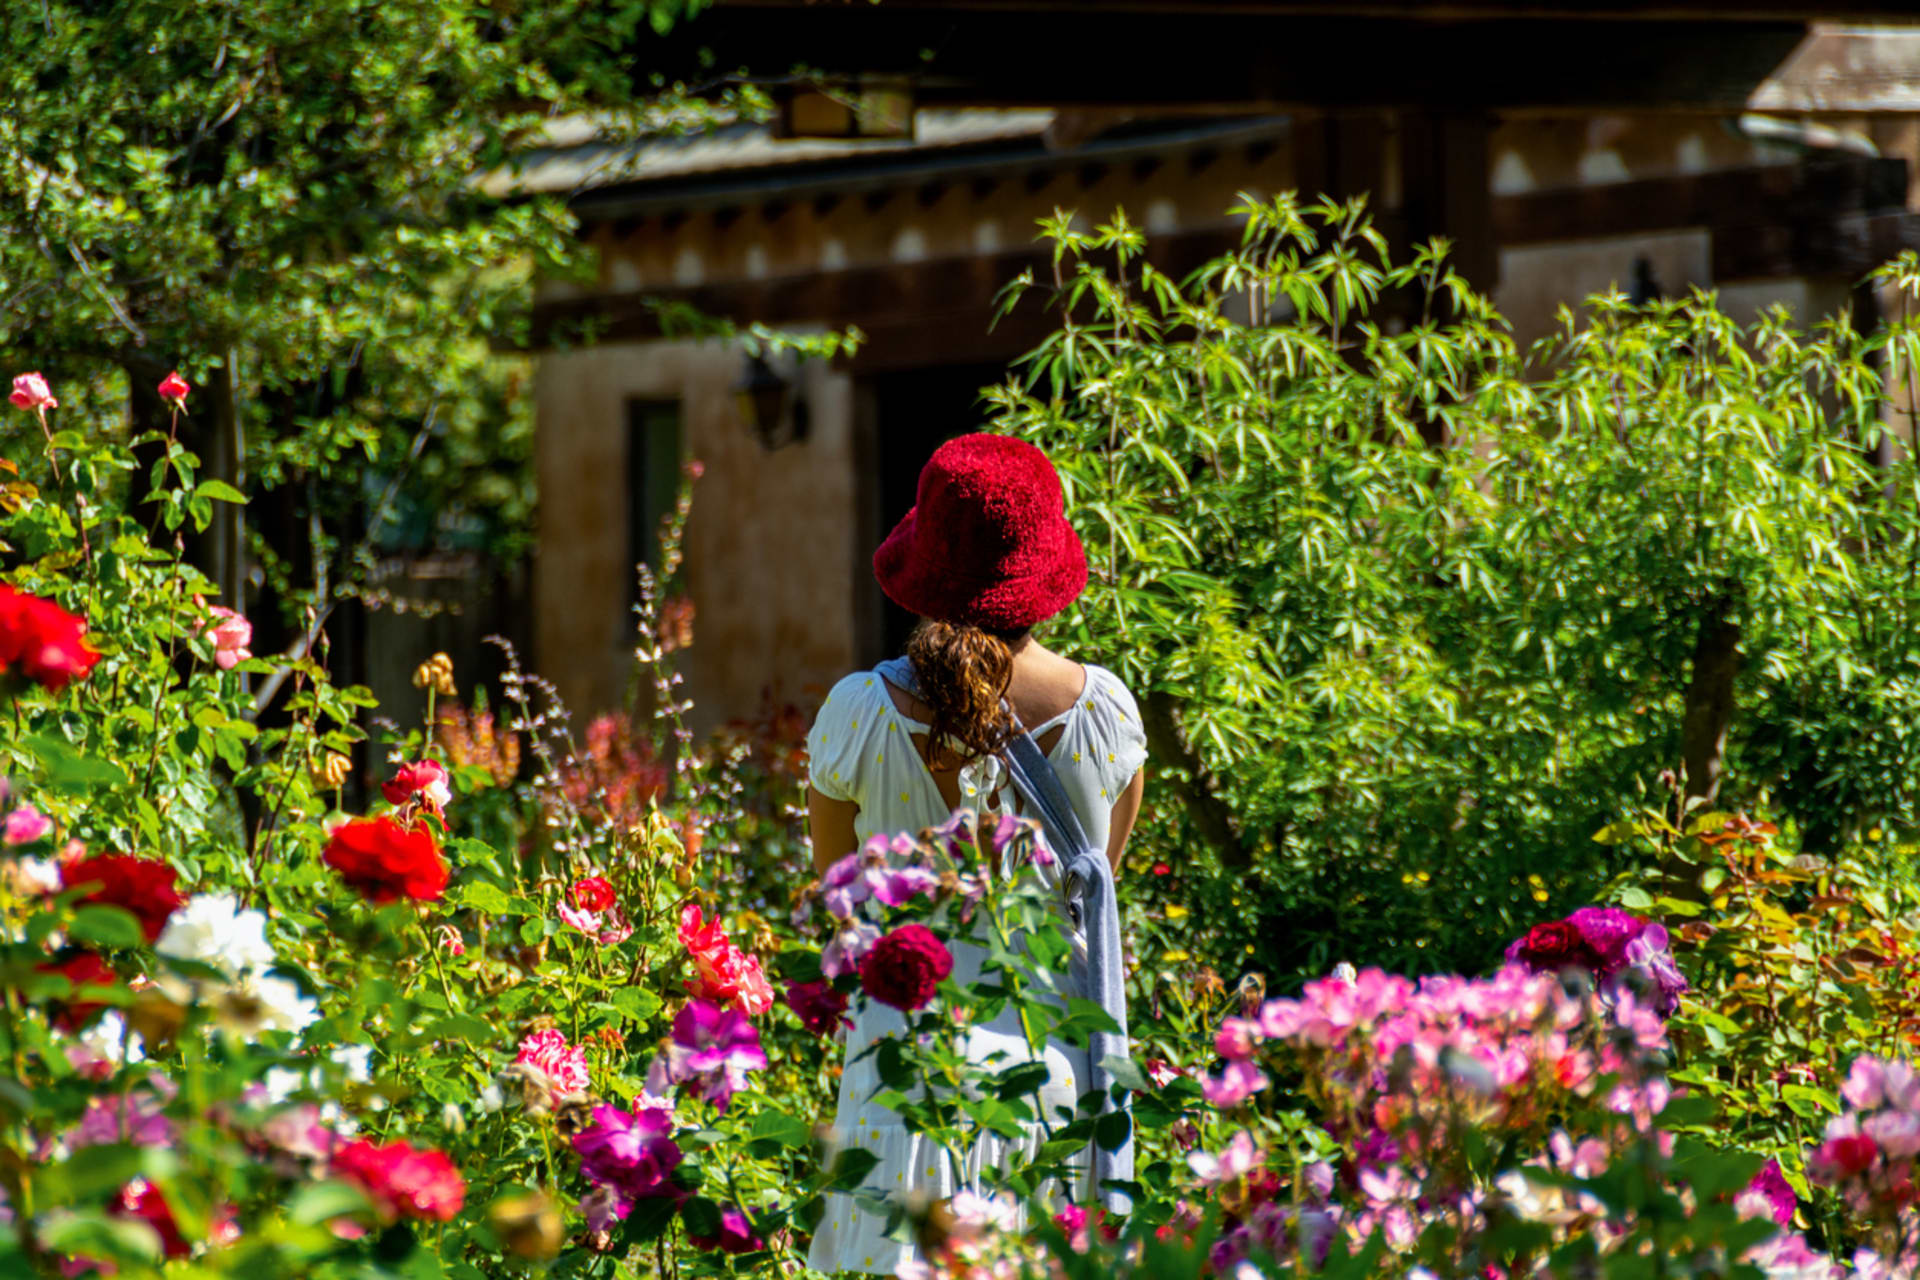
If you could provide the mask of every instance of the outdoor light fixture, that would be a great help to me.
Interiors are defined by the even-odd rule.
[[[884,77],[844,77],[774,90],[775,111],[771,132],[776,139],[886,140],[911,142],[914,138],[915,102],[911,84],[902,78]]]
[[[749,354],[743,380],[735,387],[743,417],[766,451],[772,452],[787,444],[804,441],[808,436],[809,414],[807,403],[796,394],[793,382],[781,376],[760,353]]]

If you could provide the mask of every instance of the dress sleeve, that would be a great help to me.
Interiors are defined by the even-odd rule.
[[[829,798],[863,804],[866,776],[860,765],[863,759],[870,759],[869,740],[882,731],[883,709],[875,698],[879,679],[870,673],[859,672],[845,678],[833,687],[817,714],[807,739],[809,783],[814,789]]]
[[[1108,797],[1116,800],[1145,762],[1147,751],[1144,729],[1135,699],[1118,677],[1102,669],[1093,696],[1095,700],[1096,748],[1099,752],[1098,765],[1102,788]]]

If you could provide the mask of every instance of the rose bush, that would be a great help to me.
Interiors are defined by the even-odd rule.
[[[224,602],[172,543],[242,494],[199,478],[197,459],[170,436],[126,441],[61,423],[90,393],[23,377],[15,401],[43,430],[0,443],[22,479],[1,504],[0,699],[7,772],[0,837],[1,1272],[293,1276],[797,1274],[829,1191],[851,1195],[922,1245],[921,1275],[1356,1276],[1630,1274],[1652,1256],[1672,1275],[1911,1273],[1914,1089],[1899,1059],[1920,1041],[1920,919],[1910,855],[1889,840],[1879,868],[1810,858],[1769,825],[1694,806],[1601,833],[1612,857],[1635,868],[1596,905],[1499,934],[1510,962],[1477,979],[1342,968],[1272,993],[1181,900],[1189,868],[1149,809],[1139,876],[1127,878],[1134,1059],[1109,1059],[1115,1092],[1044,1110],[1032,1062],[970,1063],[959,1030],[1011,1008],[1031,1040],[1085,1045],[1105,1016],[1060,986],[1070,950],[1033,868],[1051,857],[1029,823],[960,813],[935,830],[879,837],[811,881],[798,819],[805,715],[786,707],[696,741],[671,663],[694,629],[675,578],[686,497],[669,521],[659,580],[643,581],[635,654],[651,686],[638,706],[574,727],[537,678],[512,664],[498,696],[463,688],[443,655],[420,664],[426,721],[368,736],[370,699],[328,679],[324,629],[290,654],[257,655],[239,601]],[[841,1068],[836,1039],[865,1001],[900,1010],[911,1032],[873,1048],[885,1104],[956,1162],[973,1142],[1043,1122],[1047,1139],[944,1204],[894,1196],[849,1136],[822,1131]],[[1078,1180],[1086,1148],[1131,1137],[1139,1152],[1126,1216],[1095,1212]],[[160,458],[154,502],[126,509],[133,444]],[[1503,916],[1567,891],[1558,881],[1501,901]],[[953,945],[982,944],[987,962],[956,980]],[[1355,960],[1405,942],[1354,929]],[[248,687],[257,677],[288,691],[267,716]],[[353,754],[373,761],[376,785],[357,800]],[[161,398],[189,413],[190,388],[163,385]]]

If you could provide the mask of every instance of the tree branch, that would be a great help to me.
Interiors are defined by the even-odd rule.
[[[1148,692],[1139,705],[1151,755],[1170,763],[1176,772],[1163,775],[1178,794],[1189,816],[1204,841],[1218,849],[1226,866],[1245,866],[1251,857],[1241,838],[1237,820],[1231,807],[1219,794],[1219,779],[1201,758],[1179,722],[1180,701],[1170,692],[1156,690]]]

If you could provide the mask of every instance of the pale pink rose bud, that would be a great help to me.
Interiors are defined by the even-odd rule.
[[[157,390],[160,397],[177,408],[184,408],[184,401],[191,391],[191,387],[177,371],[172,371],[158,385]]]
[[[58,401],[53,397],[46,379],[38,372],[31,372],[15,376],[9,402],[22,409],[35,411],[58,407]]]
[[[252,656],[249,649],[252,633],[251,623],[236,611],[222,606],[211,606],[208,611],[212,620],[205,631],[214,644],[216,665],[222,670],[232,670],[239,662]]]

